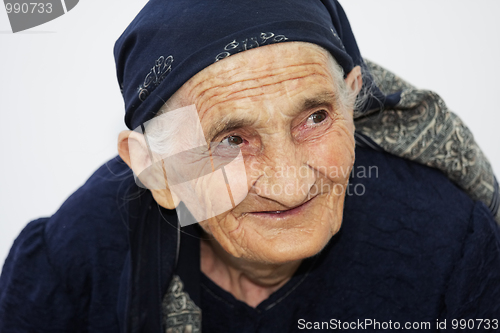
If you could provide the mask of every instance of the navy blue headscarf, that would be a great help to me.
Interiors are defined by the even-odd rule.
[[[125,122],[131,130],[152,119],[165,102],[187,81],[204,68],[233,54],[253,48],[280,42],[299,41],[313,43],[328,50],[347,74],[357,65],[365,66],[347,18],[340,4],[333,0],[288,0],[280,1],[258,0],[246,1],[238,0],[150,0],[117,41],[114,50],[119,84],[124,98],[126,111]],[[362,113],[388,103],[388,99],[374,86],[369,73],[364,74],[364,85],[371,86],[371,97],[360,112]]]

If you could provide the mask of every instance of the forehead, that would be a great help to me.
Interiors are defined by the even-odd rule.
[[[254,109],[265,107],[268,111],[288,104],[299,105],[316,96],[336,96],[335,80],[331,69],[333,64],[332,58],[327,51],[313,44],[301,42],[288,42],[286,43],[269,45],[242,52],[222,60],[206,68],[194,76],[182,86],[174,96],[178,101],[177,105],[195,105],[198,111],[201,122],[204,128],[210,124],[222,118],[248,118],[257,117],[258,113]]]

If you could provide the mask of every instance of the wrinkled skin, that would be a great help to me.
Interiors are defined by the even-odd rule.
[[[329,69],[329,58],[319,48],[306,45],[286,43],[251,50],[212,65],[189,80],[176,95],[183,101],[196,105],[205,135],[217,119],[243,119],[248,122],[248,126],[223,133],[206,141],[220,141],[230,136],[231,144],[239,143],[246,164],[249,192],[248,197],[232,210],[202,223],[202,227],[218,241],[226,251],[235,256],[258,262],[281,263],[300,259],[316,254],[340,228],[344,198],[344,194],[335,184],[346,186],[350,169],[354,161],[353,119],[349,110],[340,108],[339,102],[335,100],[336,91],[335,84]],[[300,212],[281,217],[285,214],[258,214],[258,212],[287,210],[301,205],[309,201]],[[325,95],[333,95],[314,108],[302,108],[307,99],[321,99]],[[333,169],[344,170],[345,177],[340,171],[340,177],[330,178],[328,174],[336,174]],[[298,171],[293,173],[292,166]]]
[[[230,146],[239,146],[243,155],[247,176],[248,195],[234,209],[199,223],[213,240],[202,243],[202,270],[219,285],[254,307],[288,280],[303,259],[318,253],[341,227],[345,191],[350,171],[354,162],[354,129],[351,106],[340,102],[338,88],[331,70],[331,59],[325,50],[311,44],[294,42],[266,46],[239,53],[212,65],[195,75],[179,89],[169,102],[171,109],[195,104],[207,142],[221,142]],[[359,68],[355,68],[346,79],[349,88],[359,91],[361,80]],[[170,209],[169,195],[159,191],[152,191],[158,203]],[[239,120],[239,126],[222,132],[216,130],[231,120]]]

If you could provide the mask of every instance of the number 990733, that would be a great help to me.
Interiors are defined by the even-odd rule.
[[[5,7],[8,14],[15,13],[22,13],[26,14],[31,13],[31,14],[35,13],[44,14],[44,13],[48,14],[52,13],[53,9],[52,7],[52,3],[34,3],[5,3]]]

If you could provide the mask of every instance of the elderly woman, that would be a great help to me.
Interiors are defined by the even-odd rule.
[[[311,329],[428,329],[463,329],[463,319],[470,327],[485,331],[500,329],[500,235],[493,216],[497,211],[496,182],[486,161],[478,149],[473,151],[474,173],[454,172],[443,157],[475,145],[461,125],[434,96],[423,95],[379,67],[370,64],[374,77],[361,57],[344,12],[336,1],[224,1],[196,2],[151,0],[118,40],[115,50],[120,86],[125,100],[127,130],[118,139],[119,156],[98,170],[51,218],[32,221],[17,239],[6,262],[0,282],[0,331],[7,332],[201,332],[275,332]],[[402,112],[427,119],[426,128],[434,128],[432,146],[427,143],[429,136],[409,132],[413,119],[398,120]],[[408,160],[409,158],[441,169],[477,201],[473,201],[441,172]],[[387,131],[377,134],[386,127],[405,129],[405,135],[395,138]],[[457,143],[452,136],[458,132],[467,134]],[[355,146],[356,138],[366,147]]]

